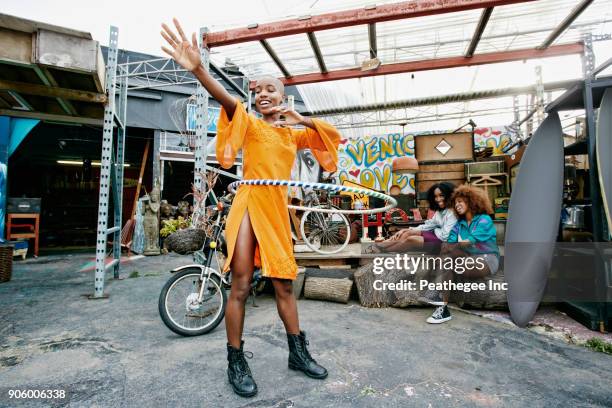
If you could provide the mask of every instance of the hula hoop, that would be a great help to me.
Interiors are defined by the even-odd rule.
[[[356,193],[385,200],[386,205],[381,208],[354,210],[346,210],[335,208],[329,208],[331,209],[289,205],[288,208],[305,211],[328,213],[357,214],[373,214],[387,211],[397,206],[397,201],[392,197],[386,194],[370,190],[354,187],[314,182],[308,182],[289,180],[253,179],[255,180],[241,180],[233,182],[227,187],[230,193],[235,193],[238,186],[243,185],[266,186],[278,186],[297,187],[318,189],[330,191]]]

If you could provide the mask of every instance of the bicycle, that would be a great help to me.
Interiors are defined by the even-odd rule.
[[[338,253],[348,245],[351,233],[350,223],[345,215],[341,213],[327,213],[319,212],[315,211],[305,211],[301,218],[300,227],[301,236],[304,242],[309,248],[318,253],[326,255]],[[307,199],[307,206],[316,209],[334,209],[339,210],[339,208],[330,203],[327,192],[316,193],[312,191],[306,194]]]
[[[224,274],[211,266],[214,257],[219,267],[224,264],[219,260],[219,254],[227,256],[227,249],[223,235],[225,221],[231,207],[231,200],[226,196],[218,200],[215,206],[208,208],[212,210],[210,217],[214,217],[214,221],[202,248],[194,253],[194,263],[178,267],[170,271],[173,275],[165,284],[161,291],[158,302],[158,310],[163,323],[172,331],[183,336],[196,336],[205,334],[215,329],[223,319],[227,302],[226,288],[231,287],[231,274],[229,281]],[[261,288],[262,277],[260,271],[255,270],[251,290],[254,304],[256,291]]]

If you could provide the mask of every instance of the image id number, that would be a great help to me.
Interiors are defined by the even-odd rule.
[[[45,389],[41,390],[37,389],[8,389],[8,395],[9,399],[62,399],[66,397],[66,391],[62,389]]]

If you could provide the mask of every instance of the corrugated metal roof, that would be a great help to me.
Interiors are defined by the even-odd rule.
[[[581,64],[578,56],[552,58],[544,63],[537,61],[517,62],[474,67],[470,67],[363,78],[298,86],[309,112],[351,106],[386,103],[409,98],[428,97],[463,92],[473,92],[504,87],[533,85],[535,81],[535,66],[542,63],[544,82],[574,79],[581,76]],[[378,56],[384,64],[458,56],[465,53],[483,10],[469,10],[458,12],[386,22],[376,24]],[[540,0],[531,2],[495,7],[475,54],[537,47],[580,1],[574,0]],[[328,70],[358,67],[369,55],[368,25],[355,26],[315,32]],[[258,41],[213,48],[211,59],[222,65],[228,58],[252,79],[265,75],[283,77],[280,71]],[[319,68],[305,33],[269,39],[269,43],[292,75],[317,72]],[[595,0],[553,44],[577,43],[585,32],[602,33],[612,32],[612,0]],[[268,6],[284,4],[276,20],[308,14],[315,15],[327,12],[364,7],[372,2],[351,0],[274,2],[266,0]],[[491,102],[476,101],[456,104],[449,108],[450,112],[464,111],[480,111]],[[509,123],[512,117],[512,103],[505,106],[506,113],[489,119]],[[377,5],[395,3],[399,1],[376,1]],[[212,31],[220,31],[229,27],[214,26]],[[500,75],[501,67],[512,75]],[[462,117],[452,121],[456,124],[462,121]],[[292,14],[281,14],[284,9]],[[379,127],[371,131],[383,131]],[[259,19],[258,24],[267,20]]]

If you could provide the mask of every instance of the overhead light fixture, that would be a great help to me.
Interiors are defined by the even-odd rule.
[[[68,165],[83,166],[84,164],[82,160],[56,160],[57,164]],[[102,163],[98,161],[94,161],[90,163],[92,164],[90,165],[100,167]],[[124,163],[123,166],[125,167],[129,167],[132,165],[128,163]]]
[[[361,67],[361,71],[365,71],[374,70],[380,67],[381,63],[380,59],[376,58],[371,58],[373,59],[368,59],[362,62]]]

